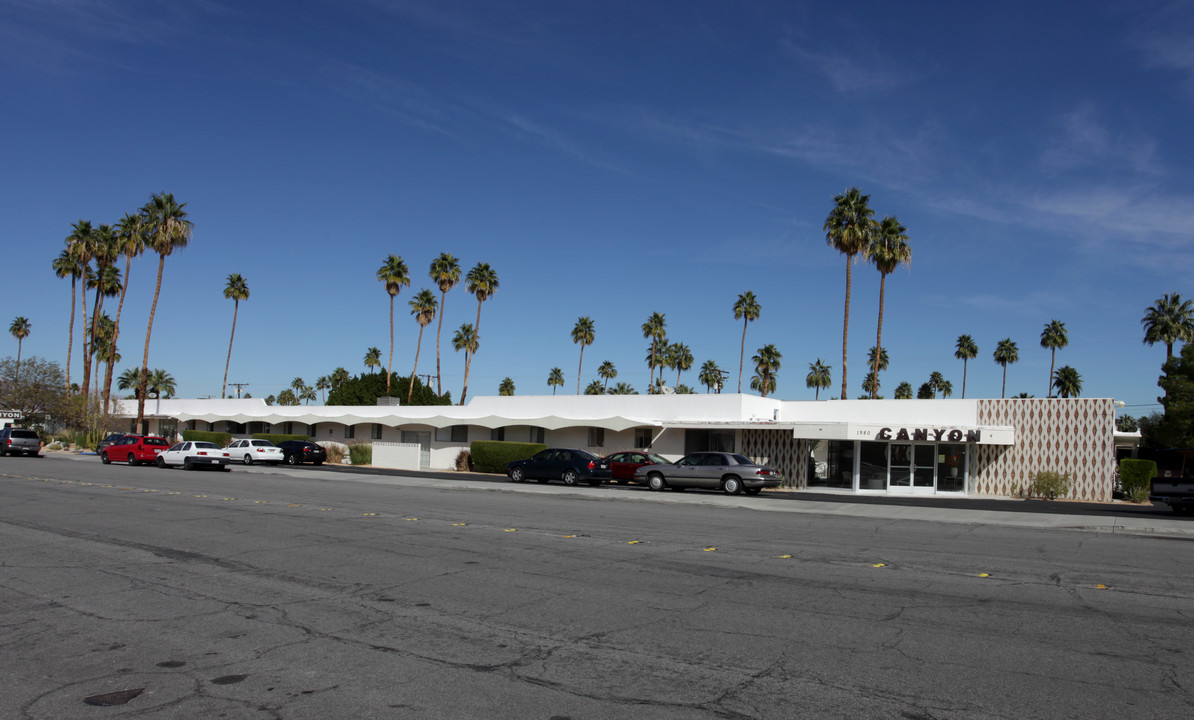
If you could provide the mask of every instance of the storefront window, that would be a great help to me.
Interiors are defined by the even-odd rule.
[[[823,486],[828,487],[853,489],[854,453],[854,441],[828,441],[827,446],[827,452],[824,475],[819,481]]]
[[[938,444],[937,449],[937,492],[965,492],[967,457],[967,446],[963,444]]]
[[[882,490],[886,488],[887,480],[887,443],[877,442],[860,442],[859,480],[859,490]]]

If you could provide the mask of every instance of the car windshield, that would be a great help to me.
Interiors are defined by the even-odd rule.
[[[145,445],[160,446],[168,447],[169,445],[167,441],[162,438],[147,438],[143,441]]]
[[[221,449],[216,443],[202,441],[194,442],[193,447],[197,449]]]
[[[731,454],[729,456],[735,464],[744,465],[752,465],[756,464],[751,460],[743,455],[737,454]]]
[[[13,429],[11,433],[11,437],[36,439],[38,437],[37,433],[31,430],[17,429]]]
[[[646,454],[647,459],[656,464],[667,464],[669,461],[659,455],[653,454]]]
[[[249,445],[256,447],[274,447],[273,443],[267,440],[251,440]]]

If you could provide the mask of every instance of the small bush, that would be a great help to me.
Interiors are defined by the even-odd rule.
[[[372,465],[372,444],[353,444],[348,446],[350,461],[352,465]]]
[[[1038,497],[1052,499],[1065,497],[1070,491],[1073,480],[1068,474],[1063,474],[1052,471],[1043,471],[1033,476],[1027,497]]]
[[[232,442],[232,434],[225,432],[215,432],[192,430],[183,430],[182,435],[184,441],[204,441],[213,442],[221,447],[225,447]]]
[[[319,445],[324,448],[327,454],[327,462],[331,464],[342,464],[348,455],[348,446],[335,442],[320,442]]]
[[[473,441],[470,448],[473,466],[477,472],[490,473],[504,473],[507,465],[512,461],[529,458],[536,453],[548,447],[541,443],[528,443],[497,441]]]
[[[1125,458],[1119,463],[1119,473],[1124,496],[1133,502],[1142,502],[1148,498],[1152,480],[1157,474],[1157,466],[1155,461]]]
[[[455,469],[462,472],[471,471],[473,470],[473,466],[471,454],[468,449],[462,449],[457,455],[455,463]]]

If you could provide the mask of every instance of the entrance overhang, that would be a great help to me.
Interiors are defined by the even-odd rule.
[[[1015,441],[1015,427],[1007,426],[908,425],[887,425],[847,422],[803,423],[793,423],[793,437],[799,439],[817,439],[847,441],[908,442],[943,442],[985,445],[1013,445]]]

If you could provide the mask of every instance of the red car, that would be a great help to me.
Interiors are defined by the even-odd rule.
[[[666,464],[670,462],[661,456],[643,451],[628,451],[611,454],[605,458],[609,464],[612,481],[626,483],[633,482],[635,470],[646,465],[661,464]]]
[[[101,461],[105,464],[115,461],[120,462],[126,462],[130,465],[137,465],[143,462],[153,464],[160,453],[170,447],[169,442],[162,437],[134,435],[130,434],[122,437],[104,448],[100,454]]]

